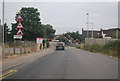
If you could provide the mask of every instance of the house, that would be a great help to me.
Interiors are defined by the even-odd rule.
[[[113,29],[109,29],[105,30],[106,29],[101,29],[102,37],[105,38],[112,38],[113,34],[116,34],[118,30],[119,32],[120,30],[120,28],[111,28]]]
[[[101,38],[102,37],[101,32],[100,30],[88,30],[90,31],[86,30],[85,31],[82,27],[82,36],[86,38],[87,38],[87,31],[88,33],[88,38],[92,38],[92,31],[93,33],[93,38]]]
[[[119,32],[120,30],[120,28],[114,28],[108,29],[106,30],[101,28],[100,30],[84,30],[82,27],[82,37],[83,35],[86,39],[87,37],[87,31],[88,33],[88,38],[92,38],[92,31],[93,33],[93,38],[112,38],[113,34],[116,34],[118,30]]]

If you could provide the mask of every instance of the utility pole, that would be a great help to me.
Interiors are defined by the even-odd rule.
[[[2,36],[3,35],[2,39],[3,37],[2,42],[2,46],[3,44],[2,49],[2,57],[4,57],[4,0],[3,1],[3,6],[2,11],[3,9],[2,13],[3,11],[2,16],[2,20],[3,30],[2,34],[3,32]]]
[[[3,15],[2,19],[3,27],[3,46],[4,44],[4,0],[3,1],[3,11],[2,15]]]
[[[7,45],[7,19],[5,19],[6,23],[5,21],[6,25],[5,30],[5,40],[6,38],[5,42]]]
[[[89,13],[87,13],[87,38],[89,38]]]
[[[93,23],[91,23],[92,27],[92,40],[94,38],[93,35]]]
[[[0,20],[0,26],[1,24],[1,18]]]

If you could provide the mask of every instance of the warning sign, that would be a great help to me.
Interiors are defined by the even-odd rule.
[[[16,35],[23,35],[23,33],[21,29],[19,29]]]
[[[23,21],[23,18],[19,15],[16,20],[17,21]]]
[[[17,28],[24,28],[22,24],[21,23],[20,21],[17,26]]]
[[[14,35],[13,38],[16,39],[22,39],[22,35]]]

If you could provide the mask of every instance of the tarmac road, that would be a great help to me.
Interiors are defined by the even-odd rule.
[[[88,51],[80,50],[74,48],[66,47],[66,49],[64,50],[56,50],[52,53],[42,57],[36,59],[31,62],[17,67],[12,69],[17,71],[15,72],[6,78],[7,79],[118,79],[118,61],[107,56],[102,55],[89,52]]]

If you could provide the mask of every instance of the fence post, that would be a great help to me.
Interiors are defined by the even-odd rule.
[[[15,39],[14,41],[14,49],[13,47],[14,54],[15,56]]]
[[[20,38],[20,55],[22,55],[22,40]]]

